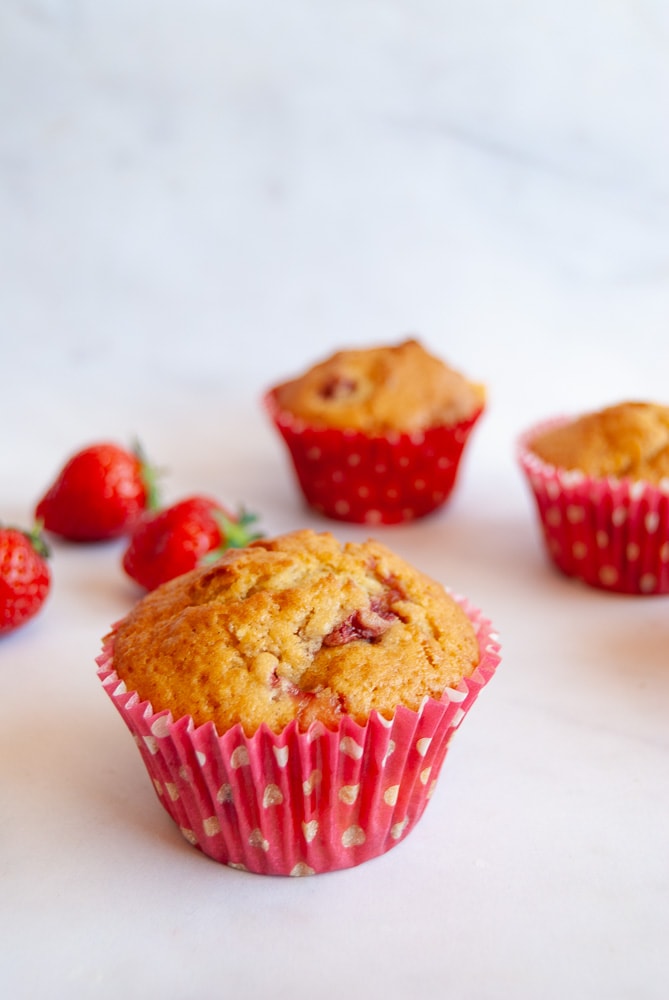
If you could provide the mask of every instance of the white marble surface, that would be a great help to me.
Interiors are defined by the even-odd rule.
[[[340,346],[396,340],[409,332],[489,387],[491,405],[472,442],[454,502],[427,522],[383,532],[385,542],[484,608],[502,635],[504,662],[454,742],[435,796],[415,832],[387,856],[350,872],[302,880],[263,879],[215,866],[183,842],[154,798],[131,740],[98,687],[93,664],[101,636],[136,596],[119,568],[120,546],[53,547],[54,592],[40,618],[1,643],[0,993],[15,998],[273,997],[472,998],[665,998],[669,973],[665,934],[669,920],[669,623],[667,598],[617,599],[556,577],[543,558],[530,503],[513,458],[514,435],[536,418],[631,397],[667,399],[669,283],[669,16],[661,0],[531,2],[309,2],[5,0],[0,9],[0,284],[2,521],[24,520],[64,455],[92,438],[140,435],[152,456],[167,468],[167,499],[198,488],[258,509],[269,532],[322,523],[301,508],[282,451],[258,404],[264,386]],[[361,537],[365,530],[334,525],[340,537]]]

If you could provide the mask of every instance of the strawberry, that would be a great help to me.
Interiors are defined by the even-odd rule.
[[[122,558],[122,565],[128,575],[147,590],[151,590],[161,584],[194,568],[206,559],[214,560],[227,548],[242,548],[261,534],[249,532],[249,526],[257,519],[255,515],[243,511],[235,518],[213,498],[193,495],[155,513],[148,513],[140,521],[132,533],[129,544]]]
[[[84,448],[70,457],[49,489],[37,505],[35,514],[46,530],[72,541],[87,542],[108,540],[127,533],[146,509],[155,506],[155,485],[152,471],[147,467],[140,449],[131,452],[113,443],[99,443]]]
[[[37,526],[30,534],[17,528],[0,526],[0,635],[11,631],[25,623],[39,611],[46,598],[50,588],[51,578],[47,561],[48,551]]]

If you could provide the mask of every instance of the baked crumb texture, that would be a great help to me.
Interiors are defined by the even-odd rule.
[[[236,572],[197,572],[180,586],[167,584],[108,636],[97,666],[101,682],[135,739],[159,800],[188,842],[218,862],[257,873],[300,876],[356,866],[387,851],[405,838],[422,814],[433,791],[452,737],[499,663],[499,644],[489,622],[465,601],[452,606],[437,586],[410,571],[377,544],[342,548],[331,539],[298,534],[223,562],[228,568],[239,559]],[[213,722],[196,725],[190,715],[179,717],[182,700],[192,697],[203,717],[215,713],[216,703],[229,697],[254,719],[267,715],[277,726],[284,717],[293,719],[277,733],[264,724],[234,725],[219,734]],[[153,707],[131,687],[142,672],[150,679],[155,700]],[[172,711],[163,707],[162,694],[177,696]],[[293,546],[308,552],[296,567]],[[341,596],[332,594],[331,578],[340,582]],[[277,612],[287,628],[269,623]],[[165,669],[166,679],[157,678],[154,663]],[[226,708],[219,724],[237,715]],[[396,706],[400,697],[417,708]]]
[[[669,593],[669,409],[654,404],[623,403],[572,421],[564,419],[552,421],[526,433],[520,441],[519,460],[534,495],[545,544],[550,558],[562,572],[597,588],[628,594],[649,595]]]
[[[530,441],[530,447],[542,460],[559,468],[581,471],[591,476],[625,478],[659,484],[662,479],[669,479],[669,407],[643,402],[624,402],[544,430]]]
[[[416,711],[425,697],[439,698],[442,692],[473,672],[480,656],[475,631],[460,605],[437,583],[417,571],[378,542],[340,544],[331,534],[301,531],[228,552],[220,562],[174,580],[147,595],[116,629],[114,664],[119,677],[157,710],[169,708],[175,719],[190,714],[197,726],[211,720],[221,734],[239,722],[249,735],[263,723],[277,733],[295,718],[303,731],[315,720],[333,728],[345,714],[362,725],[374,709],[389,719],[399,704]]]
[[[331,519],[374,525],[406,522],[427,515],[444,504],[454,488],[465,445],[485,406],[485,391],[426,352],[416,340],[409,340],[397,346],[340,352],[298,378],[269,390],[264,400],[267,411],[287,446],[301,490],[309,506]]]
[[[472,382],[426,351],[416,339],[409,339],[397,345],[339,351],[299,376],[276,387],[275,395],[278,406],[308,423],[341,429],[357,430],[372,435],[393,432],[410,433],[441,425],[450,425],[466,421],[485,404],[485,388]]]

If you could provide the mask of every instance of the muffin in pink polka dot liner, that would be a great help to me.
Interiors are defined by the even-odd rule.
[[[669,593],[669,410],[650,404],[624,403],[578,418],[561,417],[546,421],[526,431],[519,439],[518,461],[532,492],[547,553],[557,568],[566,575],[576,578],[593,587],[624,594],[653,595]],[[575,467],[572,455],[578,446],[579,459],[587,469],[605,470],[600,475]]]
[[[469,673],[445,687],[438,697],[424,695],[414,709],[400,704],[391,712],[372,710],[365,719],[345,710],[333,716],[331,700],[318,690],[325,712],[311,702],[304,720],[298,715],[283,727],[262,724],[252,731],[240,723],[227,728],[155,705],[120,678],[115,660],[127,618],[112,629],[98,658],[98,675],[106,692],[133,735],[159,801],[188,842],[219,863],[256,873],[301,876],[350,868],[381,855],[404,840],[420,818],[432,794],[451,739],[484,686],[494,674],[500,659],[499,643],[490,623],[466,600],[448,595],[454,606],[453,622],[463,621],[466,631],[453,638],[463,649],[470,630],[476,650]],[[339,656],[339,640],[346,642],[348,652],[383,658],[388,651],[411,645],[399,614],[409,617],[416,594],[410,581],[399,598],[399,582],[393,579],[393,595],[387,603],[388,585],[372,586],[372,603],[335,626],[322,640],[323,654]],[[190,574],[160,588],[154,606],[176,602],[196,634],[207,614],[200,603],[190,614],[183,603],[202,599],[202,588],[220,589],[221,571],[215,568]],[[410,653],[405,653],[406,661],[397,660],[394,673],[412,672]],[[279,584],[270,591],[272,600],[280,605],[288,599]],[[382,549],[363,550],[365,555],[383,560]],[[238,676],[242,685],[252,671],[247,663]],[[192,670],[185,650],[179,671]],[[161,652],[159,670],[170,672]],[[142,642],[134,656],[141,660],[145,652]],[[170,649],[181,641],[171,634]],[[286,692],[277,684],[279,703]],[[195,674],[203,673],[196,656]],[[310,650],[315,663],[320,651]],[[144,607],[142,629],[148,622]]]
[[[328,518],[372,525],[408,522],[433,512],[447,501],[455,485],[463,453],[472,430],[485,408],[485,391],[429,353],[414,339],[395,346],[339,351],[296,378],[273,387],[264,396],[264,405],[287,448],[299,486],[308,505]]]

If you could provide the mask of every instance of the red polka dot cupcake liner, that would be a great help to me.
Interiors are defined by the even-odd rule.
[[[483,412],[482,407],[468,419],[450,426],[439,426],[410,434],[396,433],[374,436],[357,431],[310,425],[278,407],[274,390],[270,390],[264,397],[265,407],[287,447],[301,491],[308,505],[326,517],[337,520],[374,525],[408,522],[427,515],[439,508],[447,501],[454,488],[464,449],[472,429]]]
[[[576,578],[593,587],[625,594],[652,595],[669,593],[669,482],[660,486],[624,479],[593,477],[577,471],[559,469],[544,462],[530,450],[530,443],[541,432],[564,422],[564,417],[541,424],[521,436],[519,443],[518,458],[534,497],[546,549],[555,566],[564,574]]]
[[[301,876],[349,868],[381,855],[403,840],[419,820],[431,796],[452,737],[500,661],[500,646],[489,622],[465,601],[460,601],[477,631],[481,661],[473,674],[438,700],[427,698],[418,712],[400,706],[390,721],[374,713],[363,727],[345,716],[335,732],[316,722],[301,733],[294,722],[277,735],[264,726],[249,738],[239,725],[219,736],[212,722],[196,727],[190,715],[174,721],[169,711],[155,712],[120,680],[113,667],[113,630],[98,658],[98,674],[105,690],[134,737],[159,800],[188,842],[219,863],[260,874]]]

